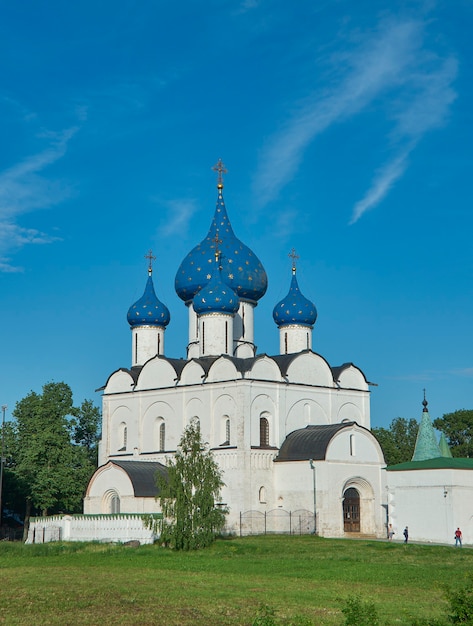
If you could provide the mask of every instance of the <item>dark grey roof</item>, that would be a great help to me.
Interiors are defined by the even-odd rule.
[[[345,363],[341,366],[331,367],[324,357],[308,349],[296,353],[277,355],[269,355],[261,353],[253,357],[241,358],[223,354],[218,356],[211,356],[199,357],[188,360],[184,359],[169,358],[162,355],[153,358],[158,358],[167,361],[173,368],[176,373],[176,379],[180,379],[183,369],[191,360],[196,362],[202,367],[205,374],[207,376],[212,365],[220,358],[225,358],[229,360],[242,375],[251,370],[255,363],[262,358],[266,357],[274,361],[279,368],[282,377],[286,377],[288,369],[293,360],[302,354],[307,353],[315,354],[324,360],[329,368],[332,372],[333,380],[337,382],[342,372],[351,366],[356,367],[353,363]],[[105,389],[111,376],[118,371],[123,371],[128,372],[136,385],[142,366],[134,366],[130,369],[124,368],[120,368],[110,375],[105,385],[95,391],[99,391]],[[367,384],[374,384],[368,382],[363,372],[362,373]]]
[[[316,354],[325,361],[324,357],[307,349],[297,353],[278,355],[268,355],[265,353],[261,353],[253,357],[241,358],[223,354],[218,356],[209,356],[193,358],[192,360],[200,364],[207,376],[212,365],[220,358],[225,358],[229,360],[241,374],[244,374],[252,369],[255,363],[259,360],[266,357],[274,361],[278,366],[283,377],[287,376],[287,370],[294,359],[304,353],[309,353]],[[180,377],[183,368],[189,361],[181,359],[171,359],[161,356],[159,357],[168,361],[176,369],[176,374]],[[334,372],[337,371],[337,377],[343,369],[352,365],[352,363],[345,364],[336,368],[331,368],[327,362],[327,366]],[[178,364],[180,369],[177,369],[176,364]]]
[[[132,483],[135,497],[155,497],[160,494],[156,485],[156,473],[158,472],[163,476],[167,476],[167,470],[165,466],[159,462],[127,461],[110,460],[110,463],[119,467],[125,471],[129,477]]]
[[[294,431],[287,436],[280,449],[279,454],[274,461],[320,460],[325,459],[328,446],[331,440],[337,433],[345,428],[350,428],[357,422],[345,422],[336,424],[313,426],[308,426],[305,428]]]
[[[128,373],[132,377],[134,384],[136,384],[140,371],[141,373],[142,366],[134,366],[130,369],[126,368],[120,368],[111,373],[108,377],[106,382],[103,386],[96,389],[96,392],[104,390],[108,384],[111,377],[117,372],[122,371]]]

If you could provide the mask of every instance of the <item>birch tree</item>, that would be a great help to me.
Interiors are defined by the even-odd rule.
[[[160,541],[165,545],[178,550],[200,549],[210,545],[224,526],[226,509],[218,504],[223,485],[221,472],[206,444],[202,440],[198,420],[193,420],[185,430],[174,458],[167,461],[167,476],[157,474],[157,483],[162,514],[162,520],[148,519],[148,526],[154,528],[160,535]]]

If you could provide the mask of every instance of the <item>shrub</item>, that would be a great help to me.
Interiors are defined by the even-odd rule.
[[[370,601],[366,601],[357,596],[350,596],[345,601],[342,612],[345,616],[344,626],[379,626],[379,619],[375,605]]]
[[[473,575],[470,574],[467,579],[466,583],[455,588],[449,587],[446,590],[446,597],[449,602],[450,608],[449,621],[454,624],[460,624],[473,625]]]

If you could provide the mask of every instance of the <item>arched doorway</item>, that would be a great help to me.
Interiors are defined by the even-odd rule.
[[[344,530],[346,532],[360,532],[360,497],[359,493],[355,488],[351,487],[345,491],[343,498],[343,508]]]

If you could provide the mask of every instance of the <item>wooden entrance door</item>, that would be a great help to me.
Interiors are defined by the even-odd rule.
[[[344,494],[343,506],[344,528],[344,532],[360,532],[360,499],[359,492],[354,488],[348,488]]]

